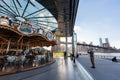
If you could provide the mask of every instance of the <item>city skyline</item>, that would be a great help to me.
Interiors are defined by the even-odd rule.
[[[107,38],[109,39],[109,42],[112,48],[113,47],[120,48],[120,44],[119,31],[120,27],[119,29],[120,22],[119,24],[120,18],[120,13],[119,8],[120,10],[120,4],[119,6],[120,1],[118,0],[80,0],[79,7],[78,6],[78,11],[76,19],[75,27],[74,28],[76,29],[74,29],[78,36],[77,37],[78,42],[84,42],[88,43],[93,42],[94,45],[99,45],[99,38],[101,37],[102,39]]]

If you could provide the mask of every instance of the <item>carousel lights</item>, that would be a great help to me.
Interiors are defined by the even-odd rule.
[[[21,25],[28,25],[32,27],[32,26],[33,25],[28,22],[25,21],[21,22]]]
[[[42,17],[44,17],[46,15],[42,13],[41,12],[39,16]]]
[[[22,34],[24,34],[24,35],[29,35],[29,34],[40,34],[46,37],[48,40],[53,40],[54,39],[54,36],[53,33],[51,31],[46,30],[42,28],[38,28],[38,29],[36,29],[32,27],[32,24],[26,21],[24,21],[24,18],[23,21],[21,21],[20,25],[18,26],[18,28],[17,28],[19,32],[21,32]],[[4,25],[4,26],[13,27],[12,23],[14,24],[14,22],[12,22],[11,18],[7,17],[7,16],[0,16],[0,25]],[[51,27],[48,27],[48,29]],[[20,20],[22,20],[22,18]],[[19,18],[18,18],[19,19]]]
[[[0,16],[0,24],[3,25],[7,26],[12,27],[12,23],[13,23],[11,20],[11,18],[9,18],[6,16]]]
[[[9,22],[9,18],[5,16],[0,16],[0,19],[7,19]]]

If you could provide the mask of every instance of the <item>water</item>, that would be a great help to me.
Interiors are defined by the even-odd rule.
[[[98,57],[103,58],[107,58],[111,59],[116,56],[117,59],[120,59],[120,53],[95,53],[95,56]]]

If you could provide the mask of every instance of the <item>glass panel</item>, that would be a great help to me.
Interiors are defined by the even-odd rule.
[[[0,0],[0,16],[9,16],[7,17],[11,18],[11,20],[18,23],[24,21],[26,21],[32,24],[32,27],[38,29],[36,28],[41,28],[41,27],[47,30],[50,30],[51,31],[57,28],[58,26],[57,22],[53,15],[44,7],[41,4],[34,0],[17,0],[19,1],[15,0]]]

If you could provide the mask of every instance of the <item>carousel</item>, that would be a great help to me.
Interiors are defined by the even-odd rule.
[[[18,71],[22,71],[31,69],[54,62],[53,57],[53,53],[50,51],[46,50],[43,48],[41,47],[47,46],[47,47],[56,45],[55,33],[53,33],[57,28],[58,25],[56,20],[52,14],[39,3],[37,1],[27,0],[1,0],[0,3],[0,75],[8,74],[10,73],[14,73]],[[36,48],[37,45],[37,50]],[[34,46],[34,50],[33,48]],[[9,68],[9,72],[8,70]]]

